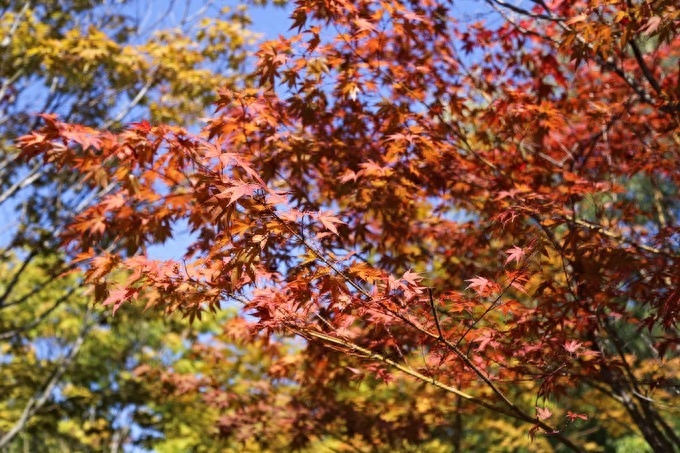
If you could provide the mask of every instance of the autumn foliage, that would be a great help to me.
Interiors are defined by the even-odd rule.
[[[198,320],[228,304],[237,303],[242,316],[224,325],[224,341],[260,342],[267,357],[257,392],[244,399],[210,377],[142,369],[172,389],[203,391],[204,403],[222,414],[216,423],[224,437],[259,429],[272,443],[270,430],[288,429],[290,445],[305,446],[345,414],[370,414],[340,390],[359,381],[381,385],[411,385],[413,409],[390,418],[381,434],[369,423],[338,428],[372,446],[396,444],[390,435],[409,425],[412,444],[446,431],[450,440],[463,437],[455,415],[473,416],[484,409],[516,421],[536,442],[577,451],[596,447],[612,413],[632,430],[610,436],[638,435],[655,451],[679,450],[678,421],[680,278],[680,72],[680,10],[673,1],[532,1],[526,9],[491,0],[486,15],[472,21],[457,2],[427,1],[299,0],[291,17],[291,35],[264,43],[257,54],[255,87],[220,88],[216,112],[198,135],[180,127],[140,121],[117,133],[62,122],[55,116],[43,115],[43,127],[19,139],[23,157],[65,173],[76,172],[88,187],[108,187],[105,195],[71,221],[60,238],[69,258],[82,265],[99,299],[115,314],[133,303]],[[147,246],[162,243],[187,226],[192,235],[181,261],[157,261],[146,255]],[[221,351],[204,344],[195,354],[219,364]],[[308,402],[324,401],[325,410]]]
[[[14,139],[38,128],[42,121],[35,113],[48,112],[68,121],[102,129],[121,130],[124,124],[139,118],[192,126],[213,109],[215,87],[243,83],[248,75],[238,70],[253,47],[257,36],[248,30],[249,18],[244,8],[206,9],[203,4],[188,5],[181,11],[167,8],[180,2],[137,0],[22,0],[0,2],[0,219],[0,439],[0,451],[118,451],[133,448],[190,451],[194,444],[216,452],[221,447],[203,440],[214,421],[213,412],[197,405],[178,410],[179,402],[171,398],[157,398],[155,383],[132,373],[140,365],[173,367],[186,373],[189,348],[195,337],[218,331],[222,321],[232,315],[227,309],[210,321],[191,326],[179,317],[169,318],[138,304],[111,318],[109,310],[95,308],[91,287],[83,284],[82,273],[61,249],[61,234],[76,214],[99,200],[108,188],[80,183],[83,175],[21,159]],[[198,369],[201,365],[195,358],[189,362]],[[192,436],[185,432],[191,422]],[[238,366],[226,372],[239,372]]]

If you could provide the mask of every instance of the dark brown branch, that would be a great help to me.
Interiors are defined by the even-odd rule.
[[[437,310],[433,297],[432,288],[428,288],[428,291],[430,304],[432,311],[433,316],[439,337],[439,338],[443,340],[444,338],[441,327]]]
[[[25,257],[20,267],[14,274],[11,279],[8,283],[3,293],[0,297],[0,309],[2,309],[6,304],[9,295],[17,284],[21,276],[26,269],[34,258],[38,255],[38,250],[34,249]]]
[[[632,39],[630,39],[629,42],[639,66],[641,69],[645,77],[657,94],[661,94],[662,90],[660,85],[652,73],[650,69],[646,63],[637,43]]]

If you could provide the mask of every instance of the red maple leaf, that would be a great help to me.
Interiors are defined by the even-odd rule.
[[[486,294],[490,287],[491,283],[488,279],[479,276],[475,276],[475,278],[464,280],[470,283],[466,289],[473,289],[477,294],[482,295]]]
[[[423,278],[420,274],[412,272],[409,270],[407,270],[400,279],[411,285],[416,286],[419,284],[419,283]]]
[[[512,261],[516,261],[518,265],[524,257],[526,253],[521,247],[514,246],[504,252],[509,255],[508,256],[505,262],[506,265]]]
[[[536,408],[537,418],[540,420],[544,420],[549,418],[552,416],[552,412],[547,408],[542,408],[537,406]]]
[[[133,298],[139,291],[135,288],[127,288],[119,287],[115,289],[110,291],[109,296],[103,303],[104,306],[113,305],[112,310],[113,315],[123,303]]]
[[[318,220],[321,222],[324,227],[334,234],[338,236],[338,230],[335,224],[342,224],[346,223],[333,215],[329,212],[322,212],[317,215]]]
[[[575,413],[570,411],[568,411],[566,416],[570,423],[577,419],[588,420],[588,415],[586,414]]]
[[[575,353],[577,351],[581,348],[582,344],[582,343],[575,340],[571,340],[567,342],[566,342],[564,346],[565,350],[571,354]]]

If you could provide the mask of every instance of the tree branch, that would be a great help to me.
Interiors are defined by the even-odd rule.
[[[19,419],[5,435],[0,440],[0,449],[5,448],[24,428],[27,423],[31,418],[49,399],[64,373],[71,364],[82,346],[85,338],[92,325],[90,323],[91,308],[88,308],[83,319],[83,325],[79,334],[68,353],[61,359],[59,364],[45,384],[44,388],[39,394],[35,395],[29,399]]]
[[[309,329],[304,329],[287,326],[291,331],[308,340],[315,339],[330,347],[339,347],[346,352],[367,359],[375,360],[389,366],[425,383],[430,384],[447,392],[497,413],[502,414],[517,420],[534,424],[539,427],[553,438],[557,439],[571,450],[577,452],[582,451],[578,446],[552,427],[537,419],[529,416],[520,411],[503,408],[468,394],[454,387],[437,380],[436,378],[427,376],[411,368],[382,355],[360,346],[350,341],[339,338],[320,332]]]

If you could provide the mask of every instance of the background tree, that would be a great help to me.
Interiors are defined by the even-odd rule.
[[[468,22],[450,2],[339,1],[297,3],[292,18],[295,34],[262,44],[258,56],[257,89],[221,90],[217,113],[199,136],[179,127],[138,122],[116,135],[44,116],[44,128],[20,138],[24,158],[35,158],[56,172],[77,169],[91,187],[112,187],[107,196],[78,215],[62,234],[67,256],[88,264],[87,276],[102,301],[116,312],[129,300],[200,319],[228,299],[239,301],[251,325],[234,333],[245,342],[256,334],[275,344],[303,338],[298,379],[307,395],[331,395],[358,374],[389,384],[397,373],[413,385],[428,385],[451,415],[438,432],[456,449],[462,449],[461,416],[482,407],[502,415],[555,449],[622,448],[644,442],[654,451],[678,451],[678,283],[678,124],[679,119],[678,11],[672,2],[531,2],[528,9],[492,0],[490,14]],[[224,411],[226,427],[236,426],[226,401],[239,400],[237,423],[253,426],[278,405],[262,406],[266,385],[250,399],[240,400],[232,388],[216,385],[207,403]],[[151,260],[143,253],[144,247],[165,240],[173,223],[187,222],[195,237],[181,262]],[[324,411],[289,401],[286,412],[295,417],[288,426],[324,421]],[[128,270],[126,282],[107,277]],[[121,251],[107,250],[110,242],[126,244]],[[432,420],[427,435],[436,436],[438,425]],[[366,431],[360,441],[378,441]]]
[[[4,396],[0,405],[0,430],[3,434],[3,445],[7,451],[121,451],[125,445],[147,446],[189,436],[179,430],[160,428],[159,423],[165,414],[154,411],[156,396],[154,384],[139,378],[134,372],[139,366],[176,367],[180,371],[179,362],[188,352],[188,345],[196,342],[199,332],[215,331],[217,326],[206,324],[192,331],[176,319],[163,319],[138,307],[116,317],[108,317],[93,310],[91,295],[82,288],[82,279],[75,275],[60,278],[45,288],[40,287],[52,265],[47,259],[38,258],[22,271],[22,276],[12,293],[18,297],[30,296],[20,305],[6,310],[7,317],[26,327],[19,333],[3,338],[3,363],[0,388]],[[41,290],[34,295],[36,286]]]

